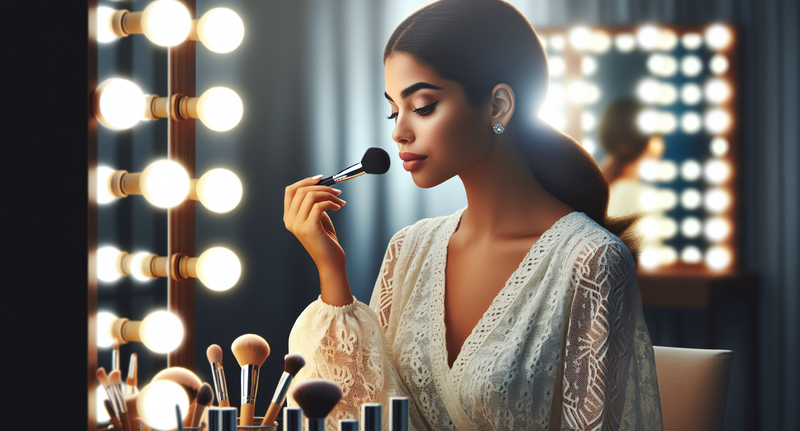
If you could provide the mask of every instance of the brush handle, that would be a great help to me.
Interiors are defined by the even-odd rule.
[[[205,414],[206,406],[196,406],[195,410],[194,410],[192,419],[189,426],[192,427],[198,427],[200,424]]]
[[[194,400],[187,409],[187,412],[185,417],[183,421],[183,425],[186,426],[191,426],[192,421],[194,416],[194,413],[197,407],[196,400]]]
[[[336,182],[333,178],[333,176],[331,176],[321,179],[317,185],[330,186],[335,184]]]
[[[267,412],[262,422],[261,421],[261,426],[269,425],[274,423],[278,416],[280,412],[282,405],[272,402],[269,407]]]
[[[241,406],[240,420],[239,423],[240,426],[253,426],[254,410],[254,404],[246,403]]]
[[[121,413],[120,415],[120,419],[119,419],[123,430],[126,431],[135,431],[132,426],[130,415],[126,412],[127,413]]]
[[[110,423],[117,429],[122,429],[122,425],[112,404],[110,400],[106,399],[103,402],[110,419]]]
[[[325,420],[327,419],[323,418],[307,418],[307,431],[326,431]]]
[[[219,401],[219,407],[230,407],[230,404],[228,399],[224,399]]]

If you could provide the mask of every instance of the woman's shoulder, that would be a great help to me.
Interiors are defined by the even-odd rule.
[[[564,245],[569,251],[570,258],[566,261],[578,263],[597,262],[601,260],[608,263],[617,262],[634,263],[634,259],[626,245],[615,235],[583,213],[577,212],[575,227],[566,238]]]

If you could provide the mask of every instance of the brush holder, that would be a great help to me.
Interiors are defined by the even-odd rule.
[[[184,426],[184,430],[187,431],[202,431],[206,430],[206,423],[204,422],[199,425],[200,426],[194,427]]]
[[[237,426],[237,430],[253,430],[274,431],[278,431],[278,423],[277,421],[270,425],[262,425],[264,426],[259,425],[264,418],[262,417],[254,417],[254,422],[253,420],[254,425],[250,426],[246,426],[240,425]]]

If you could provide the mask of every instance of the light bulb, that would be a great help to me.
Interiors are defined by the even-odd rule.
[[[681,70],[684,75],[688,77],[692,77],[696,76],[701,73],[703,68],[703,64],[699,57],[692,55],[688,55],[682,59],[681,64]]]
[[[667,247],[659,247],[659,255],[660,265],[669,265],[673,264],[677,261],[678,257],[677,252],[673,247],[665,246]]]
[[[117,316],[107,311],[98,311],[96,320],[97,330],[97,348],[108,348],[113,346],[117,341],[111,336],[110,328],[113,321],[117,319]]]
[[[99,6],[96,11],[97,21],[97,41],[100,43],[107,43],[115,40],[118,38],[114,33],[111,27],[111,17],[116,12],[114,9],[104,6]]]
[[[728,153],[729,147],[729,143],[726,138],[720,137],[715,137],[710,144],[710,150],[712,154],[718,157],[721,157]]]
[[[212,211],[220,213],[227,212],[236,207],[240,201],[242,196],[242,184],[236,175],[230,171],[225,169],[212,169],[204,174],[198,181],[196,187],[196,192],[200,201],[204,206]]]
[[[231,129],[237,125],[241,119],[243,114],[243,107],[242,102],[238,95],[230,89],[222,87],[214,87],[203,93],[198,100],[196,106],[198,117],[208,128],[217,131],[226,131]]]
[[[642,267],[646,269],[654,269],[658,267],[660,263],[660,255],[657,249],[653,247],[644,247],[639,257],[639,262]]]
[[[658,203],[659,207],[665,210],[670,210],[674,208],[677,204],[678,199],[676,194],[673,190],[669,189],[665,189],[658,192]]]
[[[702,226],[700,220],[694,217],[687,217],[682,221],[681,226],[681,232],[685,237],[690,238],[694,238],[698,236],[702,231]]]
[[[116,263],[117,259],[121,252],[117,249],[110,246],[102,247],[97,250],[97,276],[99,280],[109,283],[117,280],[122,276],[117,269]]]
[[[184,330],[182,323],[175,315],[166,311],[157,311],[150,314],[142,321],[139,330],[139,335],[144,345],[154,352],[159,353],[166,353],[170,352],[179,346],[183,338]]]
[[[702,172],[702,167],[695,159],[690,159],[683,162],[681,166],[681,174],[684,180],[689,181],[696,181],[700,176]]]
[[[568,37],[570,44],[574,49],[578,51],[582,51],[586,49],[589,45],[591,41],[592,34],[590,29],[584,26],[579,26],[570,30]]]
[[[141,174],[139,183],[142,194],[150,203],[158,207],[167,208],[177,205],[184,201],[189,191],[190,183],[189,177],[184,168],[175,162],[167,160],[159,160],[149,165]]]
[[[684,84],[681,90],[681,99],[685,105],[694,105],[700,102],[702,98],[702,93],[700,87],[696,84],[692,83]]]
[[[645,191],[640,195],[639,200],[639,205],[642,210],[649,212],[655,209],[658,205],[658,193],[655,191]]]
[[[144,272],[142,267],[142,263],[143,259],[149,259],[153,254],[146,252],[139,252],[134,254],[131,265],[131,275],[136,279],[140,281],[149,281],[156,277],[151,275],[151,271]]]
[[[597,30],[592,33],[592,37],[590,42],[589,49],[593,52],[598,54],[602,54],[606,53],[609,49],[611,45],[611,39],[609,35],[605,31]]]
[[[704,201],[704,205],[707,210],[712,213],[718,213],[724,211],[730,206],[731,200],[729,193],[722,189],[717,188],[709,190],[705,194]]]
[[[552,57],[548,58],[548,62],[549,72],[552,77],[559,77],[563,75],[566,68],[565,63],[563,57],[557,56]]]
[[[685,49],[690,50],[695,50],[701,47],[703,42],[702,36],[697,33],[687,33],[682,36],[681,41]]]
[[[566,117],[561,113],[556,110],[552,109],[542,109],[538,115],[538,118],[547,123],[556,129],[563,131],[566,125]]]
[[[714,109],[709,109],[704,116],[704,123],[707,132],[711,134],[717,134],[725,132],[730,128],[732,121],[730,114],[725,110],[716,108]]]
[[[663,182],[670,182],[674,180],[677,176],[677,166],[673,161],[669,160],[664,160],[659,162],[657,166],[656,177],[658,181]]]
[[[659,104],[664,105],[670,105],[674,103],[677,99],[677,90],[675,86],[669,83],[661,83],[658,88],[658,94],[656,100]]]
[[[712,242],[718,242],[724,240],[730,234],[731,228],[730,223],[726,219],[718,217],[714,217],[706,220],[704,224],[704,234],[707,239]]]
[[[702,123],[701,117],[697,113],[693,112],[687,112],[682,115],[681,120],[681,127],[683,132],[687,134],[692,134],[697,133],[701,129]]]
[[[661,29],[659,33],[658,39],[656,45],[656,49],[664,51],[672,51],[676,46],[678,42],[678,38],[676,33],[669,29]]]
[[[615,36],[614,42],[616,49],[621,52],[626,53],[631,52],[635,48],[636,44],[636,39],[633,35],[626,33],[622,33]]]
[[[581,66],[582,72],[584,76],[588,76],[593,74],[597,71],[598,65],[596,59],[592,56],[584,55],[581,61]]]
[[[641,219],[638,224],[637,227],[640,233],[646,238],[658,238],[659,234],[659,223],[657,218],[652,216],[646,216]]]
[[[723,50],[729,46],[733,38],[731,31],[726,26],[719,24],[715,24],[708,27],[705,33],[705,41],[709,48],[716,50]]]
[[[647,159],[639,163],[638,172],[640,179],[647,181],[656,181],[657,177],[658,161],[651,159]]]
[[[99,122],[110,129],[121,130],[130,128],[139,122],[145,109],[145,100],[141,89],[132,82],[124,79],[116,78],[111,78],[100,84],[95,91],[92,98],[92,107],[93,113]]]
[[[210,10],[199,19],[197,23],[197,34],[201,42],[210,50],[217,53],[227,53],[237,48],[243,40],[244,32],[244,26],[240,17],[230,9],[219,7]]]
[[[179,44],[185,40],[189,34],[192,20],[188,10],[182,3],[172,0],[156,0],[145,8],[141,16],[141,27],[144,34],[149,40],[158,45],[167,47]]]
[[[729,63],[728,59],[724,56],[720,54],[715,54],[709,62],[709,67],[712,72],[718,75],[725,73],[729,67]]]
[[[707,249],[705,260],[709,268],[716,270],[722,270],[727,268],[731,263],[732,257],[728,248],[717,246]]]
[[[720,184],[727,180],[730,176],[730,166],[725,161],[714,159],[706,162],[704,168],[704,174],[706,181],[712,184]]]
[[[692,246],[687,246],[682,250],[681,255],[681,260],[686,263],[694,264],[695,263],[699,263],[702,259],[702,254],[699,248]]]
[[[565,43],[566,43],[564,38],[563,35],[559,34],[555,34],[551,36],[550,41],[550,46],[556,51],[561,51],[564,49]]]
[[[655,75],[665,77],[674,76],[678,68],[677,60],[672,56],[661,54],[653,54],[648,57],[646,64],[650,72]]]
[[[596,143],[593,139],[586,137],[584,137],[581,142],[582,147],[589,153],[593,155],[597,148],[597,144]]]
[[[692,210],[697,209],[700,205],[702,201],[702,197],[700,193],[697,189],[690,188],[684,190],[681,195],[681,202],[682,206],[686,209]]]
[[[236,255],[228,249],[221,247],[214,247],[207,250],[199,256],[196,265],[196,271],[198,277],[204,285],[213,290],[222,291],[229,289],[238,281],[241,273],[241,265]]]
[[[636,121],[637,126],[642,133],[648,134],[652,134],[658,132],[659,119],[660,115],[659,112],[653,109],[645,109],[640,112],[637,116]]]
[[[663,134],[668,134],[672,133],[676,130],[677,126],[677,120],[675,116],[670,112],[660,112],[658,116],[657,123],[657,131]]]
[[[655,103],[658,97],[660,85],[659,81],[651,78],[645,78],[638,83],[636,87],[636,93],[638,97],[642,102],[647,103]]]
[[[105,166],[98,166],[96,172],[96,183],[97,187],[96,192],[96,199],[98,204],[107,204],[117,199],[111,192],[108,187],[109,183],[109,177],[114,174],[114,170]]]
[[[188,396],[185,390],[179,385],[173,381],[159,380],[151,383],[144,387],[138,395],[137,402],[137,411],[142,421],[150,427],[154,429],[166,430],[178,428],[175,406],[178,405],[183,416],[182,421],[188,412],[189,402]]]
[[[705,85],[704,91],[706,99],[707,100],[712,103],[717,104],[723,103],[728,101],[731,95],[731,89],[727,82],[717,78],[712,78]]]
[[[658,43],[660,32],[658,28],[652,25],[644,25],[637,30],[636,34],[636,38],[640,49],[645,51],[649,51],[655,49]]]
[[[597,123],[595,116],[590,112],[583,112],[581,119],[581,123],[583,131],[590,131],[594,129]]]
[[[668,239],[675,236],[678,230],[678,227],[676,222],[673,218],[665,217],[659,220],[658,229],[658,237]]]

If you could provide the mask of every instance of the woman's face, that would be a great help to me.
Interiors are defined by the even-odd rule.
[[[489,103],[480,109],[469,103],[461,85],[453,81],[442,79],[429,67],[405,53],[395,53],[385,61],[385,93],[391,107],[391,118],[395,123],[392,139],[397,142],[404,169],[410,172],[416,185],[422,188],[430,188],[466,171],[486,156],[492,147],[493,137]]]

